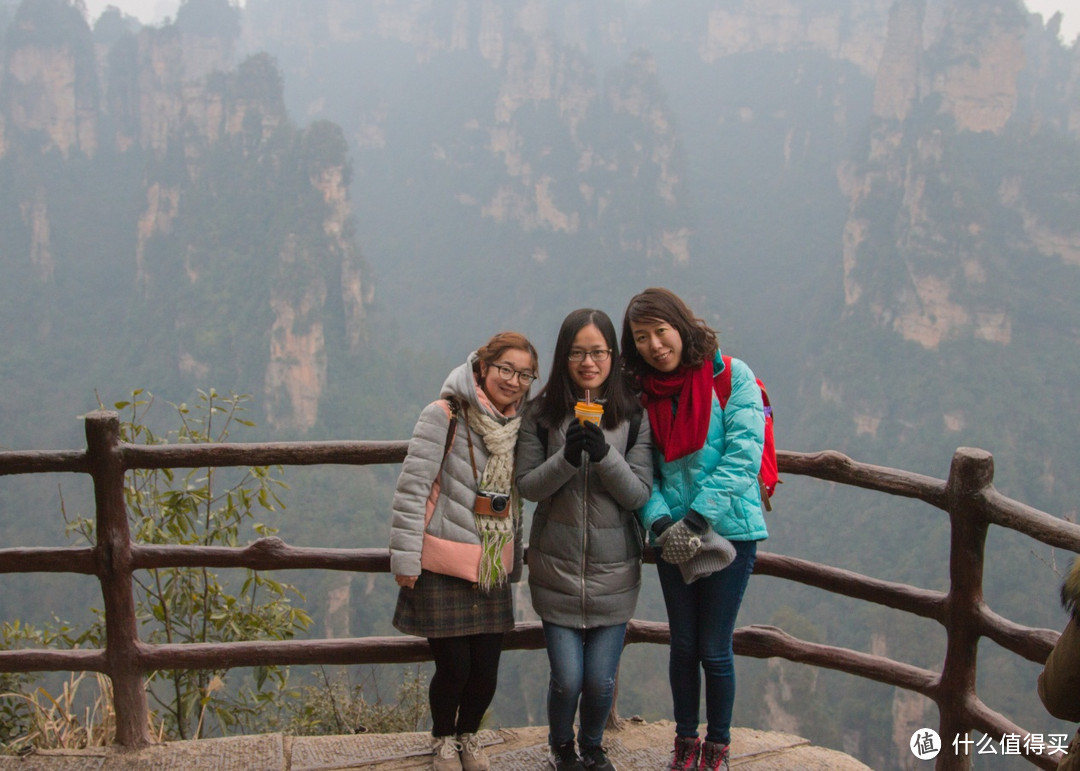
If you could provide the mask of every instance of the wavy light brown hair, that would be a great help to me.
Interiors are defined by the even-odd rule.
[[[680,364],[685,367],[696,367],[714,358],[719,348],[716,332],[702,319],[694,315],[682,299],[668,289],[654,287],[645,290],[631,298],[624,314],[621,339],[624,365],[630,372],[638,376],[648,373],[652,368],[644,361],[635,344],[630,323],[667,322],[680,334],[683,346]]]

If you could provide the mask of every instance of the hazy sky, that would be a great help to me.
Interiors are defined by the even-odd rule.
[[[91,20],[96,19],[108,4],[116,6],[126,13],[138,17],[144,24],[158,21],[166,16],[172,16],[179,4],[179,0],[86,0],[86,4]],[[1074,0],[1025,0],[1030,11],[1042,14],[1045,23],[1058,9],[1063,12],[1062,36],[1067,44],[1073,42],[1080,33],[1080,9]]]

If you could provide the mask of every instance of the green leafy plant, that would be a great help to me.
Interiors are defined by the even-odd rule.
[[[36,679],[32,674],[16,672],[1,672],[0,677],[0,746],[3,750],[16,749],[30,733],[31,716],[29,706],[23,696]],[[0,649],[7,650],[26,646],[27,641],[34,642],[40,635],[40,631],[16,621],[0,623]]]
[[[249,569],[237,587],[206,568],[153,568],[135,575],[136,611],[147,642],[172,644],[287,639],[311,626],[310,616],[290,600],[303,597],[293,586]],[[253,467],[240,470],[198,467],[179,477],[173,469],[132,470],[126,478],[125,495],[133,540],[142,543],[237,547],[244,526],[260,537],[273,535],[277,530],[255,520],[258,515],[285,507],[278,494],[285,486],[281,468]],[[259,727],[265,719],[260,712],[284,695],[289,673],[288,667],[256,667],[250,680],[238,684],[235,671],[225,669],[157,671],[149,675],[149,691],[166,729],[166,737],[183,739],[243,732],[250,726]],[[255,425],[243,417],[248,396],[231,393],[225,397],[213,389],[199,392],[195,404],[170,404],[180,427],[156,435],[147,420],[156,400],[140,389],[114,406],[122,415],[120,436],[123,442],[150,444],[204,444],[228,441],[233,429]],[[81,518],[69,522],[69,532],[76,532],[93,542],[93,521]]]

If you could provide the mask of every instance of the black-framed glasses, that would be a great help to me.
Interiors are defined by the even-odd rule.
[[[535,375],[529,372],[519,371],[508,365],[502,364],[493,364],[492,366],[496,369],[501,379],[507,381],[511,381],[516,374],[521,385],[527,387],[536,379]]]
[[[583,350],[574,349],[569,352],[568,357],[569,361],[577,363],[585,360],[586,356],[591,357],[594,362],[602,362],[607,360],[612,352],[612,349],[596,349],[587,351]]]

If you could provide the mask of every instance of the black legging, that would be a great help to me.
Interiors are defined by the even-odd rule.
[[[477,732],[483,717],[495,694],[499,662],[502,648],[503,633],[428,639],[435,664],[435,672],[429,685],[429,699],[433,724],[432,732],[435,737]]]

